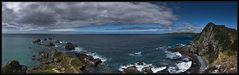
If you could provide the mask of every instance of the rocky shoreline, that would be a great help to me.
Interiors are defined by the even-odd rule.
[[[87,71],[88,69],[86,68],[93,68],[101,64],[102,62],[102,60],[98,58],[93,58],[93,56],[85,54],[86,53],[79,53],[76,55],[72,55],[66,54],[63,52],[59,51],[56,49],[54,48],[59,44],[64,42],[50,38],[46,38],[42,40],[40,39],[34,39],[32,42],[33,44],[42,45],[46,47],[50,47],[49,53],[45,50],[40,51],[38,55],[33,55],[32,57],[32,61],[39,61],[40,63],[40,64],[34,67],[27,67],[24,65],[20,65],[20,63],[16,60],[8,61],[10,62],[2,67],[2,72],[5,74],[15,74],[20,73],[24,74],[29,73],[80,73],[89,72]],[[64,47],[66,51],[69,50],[74,50],[74,49],[79,46],[72,44],[74,43],[67,42]]]
[[[151,65],[147,64],[143,62],[138,62],[132,65],[123,66],[123,69],[120,69],[121,72],[125,74],[150,74],[154,73],[161,74],[168,74],[172,72],[179,74],[199,74],[204,73],[202,74],[209,73],[237,73],[237,45],[237,30],[231,29],[226,27],[222,25],[216,25],[212,23],[208,23],[201,33],[196,37],[194,39],[191,44],[189,44],[182,46],[178,45],[174,48],[168,48],[167,51],[171,51],[173,55],[174,54],[180,57],[184,56],[189,58],[184,61],[176,62],[176,67],[163,66],[159,67],[155,67]],[[36,59],[42,64],[37,67],[31,67],[27,68],[25,65],[20,65],[18,61],[15,60],[11,61],[2,68],[2,72],[7,74],[14,73],[24,73],[22,74],[29,73],[81,73],[90,72],[88,68],[93,68],[102,63],[102,59],[94,58],[93,56],[83,53],[78,53],[74,55],[68,55],[55,49],[51,49],[51,53],[48,53],[44,50],[38,53],[39,56],[33,55],[32,60]],[[36,39],[32,41],[33,44],[42,45],[46,47],[52,48],[56,47],[63,42],[61,41],[50,38],[46,38],[42,40],[40,39]],[[75,50],[77,46],[70,42],[64,42],[63,46],[64,51],[71,51]],[[179,65],[184,68],[179,68],[178,64]],[[136,54],[141,54],[140,52]]]

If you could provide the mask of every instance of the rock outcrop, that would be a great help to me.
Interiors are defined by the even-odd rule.
[[[40,53],[39,51],[39,59],[38,60],[43,64],[49,63],[48,62],[48,58],[49,54],[45,51],[41,51]]]
[[[27,67],[24,65],[20,65],[18,61],[14,60],[10,61],[9,63],[4,66],[3,65],[2,72],[4,74],[22,74],[26,73]]]
[[[185,48],[185,51],[187,51],[191,53],[194,53],[201,56],[206,57],[209,62],[207,73],[213,73],[211,72],[219,73],[223,73],[228,72],[225,70],[229,70],[228,71],[230,70],[225,68],[236,68],[230,66],[237,66],[237,62],[236,64],[235,61],[232,60],[237,60],[236,55],[237,57],[237,40],[238,42],[237,35],[237,30],[226,27],[223,25],[214,25],[216,24],[209,22],[199,35],[195,37],[192,43],[189,47]],[[211,69],[216,66],[214,65],[220,65],[224,67],[223,71],[219,72],[219,71],[217,68]],[[227,57],[231,59],[231,60],[226,61],[222,61],[222,58],[226,57]],[[229,63],[233,63],[234,64],[226,65],[225,62]],[[237,71],[234,69],[235,70],[234,73]],[[225,58],[225,59],[226,60],[228,58]]]
[[[217,57],[219,52],[223,52],[225,51],[232,54],[237,50],[237,30],[225,27],[224,25],[214,25],[216,24],[209,22],[206,26],[202,31],[193,41],[190,51],[191,52],[195,53],[199,55],[206,55],[208,57],[209,61],[209,62],[213,62]]]
[[[34,43],[38,43],[42,41],[39,39],[35,39],[31,42]]]
[[[98,59],[96,59],[92,58],[94,57],[86,54],[80,53],[76,55],[79,56],[77,57],[85,63],[91,66],[96,66],[102,63],[101,59],[96,58]]]
[[[149,67],[145,67],[144,70],[147,74],[152,74],[154,72],[151,70],[152,66],[147,66]]]
[[[131,67],[127,67],[127,68],[123,70],[123,73],[130,74],[139,74],[141,72],[138,71],[136,66],[129,66]]]
[[[75,45],[69,42],[67,44],[66,42],[65,49],[70,50],[74,50],[75,49]]]

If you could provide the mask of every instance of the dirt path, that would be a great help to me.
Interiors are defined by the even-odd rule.
[[[200,56],[197,55],[197,58],[200,63],[200,67],[199,72],[202,73],[206,70],[208,66],[208,62],[204,57]]]
[[[60,71],[56,70],[56,68],[51,69],[57,73],[62,73]]]
[[[80,73],[75,69],[76,68],[71,65],[72,58],[69,63],[69,64],[75,73]]]

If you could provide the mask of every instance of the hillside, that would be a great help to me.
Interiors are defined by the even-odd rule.
[[[229,73],[233,73],[237,71],[236,65],[237,67],[237,62],[234,60],[237,60],[237,30],[226,27],[223,25],[214,25],[216,24],[209,22],[199,35],[195,37],[189,50],[191,51],[189,52],[205,57],[209,62],[209,66],[207,72],[210,73],[225,73],[225,72]],[[225,60],[227,61],[224,61]],[[219,66],[221,67],[218,67]]]

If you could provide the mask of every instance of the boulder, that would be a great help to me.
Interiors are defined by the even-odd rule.
[[[146,72],[148,74],[152,74],[154,72],[151,70],[152,66],[149,66],[144,68],[144,72]]]
[[[141,61],[141,62],[136,63],[139,65],[143,65],[145,64]]]
[[[94,62],[94,66],[96,66],[100,64],[101,63],[102,63],[101,59],[97,58],[98,59],[94,59],[93,62]]]
[[[87,68],[86,67],[85,65],[81,67],[80,70],[83,71]]]
[[[79,54],[78,55],[79,59],[84,60],[85,58],[89,60],[93,60],[94,58],[92,56],[81,53]]]
[[[20,65],[18,61],[14,60],[11,61],[7,64],[4,66],[3,65],[2,72],[4,74],[25,74],[27,69],[28,68],[24,65]]]
[[[40,43],[42,41],[39,39],[35,39],[31,42],[36,43]]]
[[[46,46],[51,47],[56,45],[52,42],[49,42]]]
[[[59,40],[55,40],[55,43],[60,43],[60,41]]]
[[[52,38],[48,38],[48,40],[52,40]]]
[[[78,45],[75,45],[75,47],[78,47]]]
[[[135,66],[129,66],[131,67],[127,67],[127,68],[123,70],[123,73],[130,74],[135,74],[140,73],[137,69],[137,67]]]
[[[65,45],[65,49],[70,50],[74,50],[75,49],[75,45],[69,42]]]

